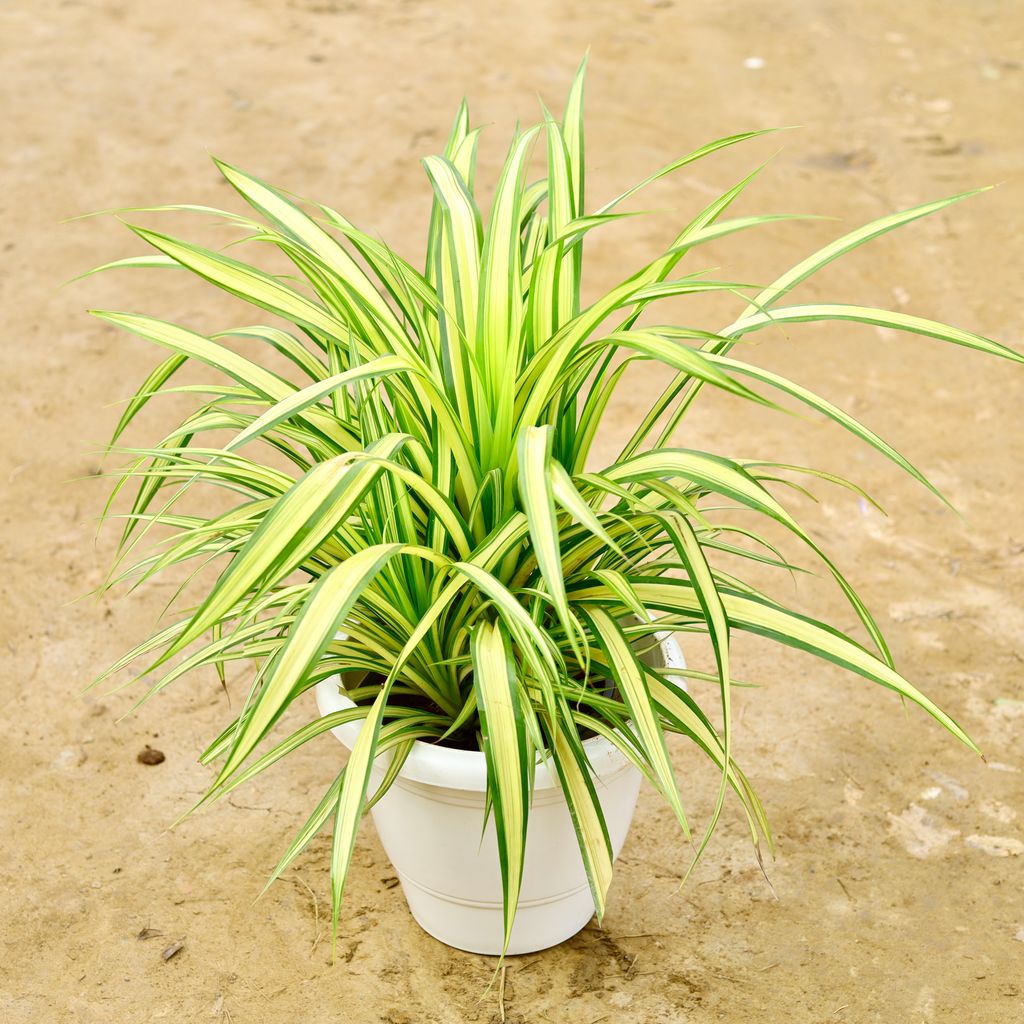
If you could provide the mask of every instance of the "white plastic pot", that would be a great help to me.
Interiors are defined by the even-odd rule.
[[[375,805],[371,812],[378,834],[396,872],[414,918],[430,935],[453,947],[474,953],[500,955],[503,936],[502,890],[493,814],[480,838],[485,806],[486,770],[484,754],[417,741],[390,790]],[[555,771],[542,763],[536,767],[534,795],[530,810],[521,893],[508,953],[519,954],[545,949],[567,939],[583,928],[596,911],[571,820]],[[594,736],[583,743],[595,775],[595,786],[604,812],[614,855],[618,855],[632,822],[642,774],[606,739]],[[339,675],[322,680],[315,688],[317,703],[322,716],[354,705],[342,691]],[[653,666],[683,669],[686,665],[676,641],[668,633],[645,659]],[[362,723],[347,723],[331,731],[351,751]],[[373,792],[382,779],[391,755],[388,751],[376,760],[369,790]]]

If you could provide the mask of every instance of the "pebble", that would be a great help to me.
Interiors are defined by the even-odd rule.
[[[763,58],[756,56],[752,56],[745,59],[743,63],[744,67],[751,70],[757,70],[761,69],[765,66],[765,62]]]
[[[185,940],[182,938],[164,949],[161,954],[162,959],[165,963],[176,956],[183,949]]]

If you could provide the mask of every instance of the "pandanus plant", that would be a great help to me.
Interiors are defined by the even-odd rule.
[[[544,110],[541,124],[515,134],[485,218],[477,202],[474,172],[479,134],[462,103],[443,153],[422,161],[433,193],[424,271],[326,205],[304,202],[225,162],[216,166],[254,212],[251,217],[191,205],[156,208],[211,214],[288,257],[293,275],[272,274],[234,257],[139,226],[132,231],[158,253],[100,267],[181,267],[274,317],[273,323],[204,333],[135,313],[92,312],[169,350],[121,415],[111,444],[129,455],[103,516],[125,519],[115,568],[105,586],[142,583],[183,565],[206,571],[202,598],[103,673],[144,663],[136,679],[156,673],[143,701],[184,675],[246,659],[257,663],[243,707],[200,758],[218,769],[203,804],[223,796],[336,724],[361,721],[358,742],[276,867],[275,879],[332,820],[331,884],[335,927],[361,815],[393,782],[415,740],[481,749],[486,755],[489,803],[498,836],[507,944],[521,881],[534,766],[542,759],[555,766],[600,916],[613,869],[608,835],[582,740],[604,736],[644,773],[690,836],[665,734],[686,736],[710,759],[720,777],[715,807],[696,850],[704,850],[730,790],[738,798],[756,851],[772,842],[763,806],[732,756],[731,633],[754,633],[836,663],[914,702],[974,750],[963,729],[898,673],[878,625],[855,590],[768,487],[798,472],[853,486],[830,473],[677,446],[683,420],[706,385],[753,402],[795,401],[834,421],[938,494],[922,473],[863,423],[799,384],[733,356],[738,341],[764,328],[806,322],[853,321],[923,335],[1022,363],[1016,352],[984,337],[902,312],[835,303],[793,304],[790,293],[820,268],[881,234],[959,202],[968,192],[887,216],[831,242],[763,288],[678,270],[702,244],[785,218],[725,215],[755,175],[745,178],[699,211],[664,252],[585,307],[580,300],[583,256],[588,233],[629,215],[619,209],[640,188],[704,157],[761,134],[755,130],[719,139],[674,161],[589,213],[585,203],[582,66],[560,121]],[[794,568],[765,537],[730,520],[729,508],[765,517],[813,553],[835,580],[864,627],[870,647],[769,597],[719,563]],[[668,380],[610,465],[592,466],[593,442],[627,369],[639,359],[663,364]],[[121,435],[152,396],[172,392],[205,396],[198,408],[152,447],[120,448]],[[665,631],[708,635],[714,663],[684,673],[716,707],[641,657]],[[659,324],[655,311],[661,299],[719,292],[740,300],[738,316],[719,329]],[[356,707],[312,719],[256,756],[287,708],[313,708],[306,690],[340,672]],[[184,500],[200,484],[225,489],[238,503],[216,515]],[[171,387],[170,378],[188,362],[216,371],[209,384]],[[393,754],[382,786],[368,793],[372,762],[386,750]],[[535,149],[546,153],[546,174],[529,180]],[[169,529],[136,557],[140,539],[156,526]],[[137,486],[128,512],[114,499],[131,483]],[[275,350],[271,369],[259,360],[260,345]]]

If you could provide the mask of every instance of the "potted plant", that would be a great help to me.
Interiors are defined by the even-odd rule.
[[[772,492],[771,484],[799,472],[854,487],[832,474],[682,447],[673,439],[705,386],[762,404],[793,400],[835,421],[935,492],[924,475],[865,425],[799,384],[735,357],[736,343],[767,326],[846,320],[924,335],[1021,363],[1020,354],[978,335],[908,314],[852,305],[795,302],[790,293],[818,269],[887,231],[959,202],[967,193],[896,213],[841,237],[761,288],[679,269],[701,244],[780,218],[726,215],[753,174],[699,211],[664,252],[589,304],[580,300],[587,234],[625,216],[621,205],[647,183],[760,132],[723,137],[675,161],[595,210],[585,204],[582,66],[561,117],[515,133],[486,218],[475,199],[476,130],[462,104],[443,154],[423,160],[433,197],[424,271],[326,205],[304,203],[225,162],[216,166],[254,212],[252,217],[197,207],[163,207],[212,214],[288,258],[292,277],[139,226],[131,229],[157,253],[105,265],[183,268],[273,316],[273,324],[226,329],[211,335],[135,313],[92,312],[169,350],[121,415],[113,445],[152,396],[173,391],[203,396],[198,408],[155,444],[130,449],[113,496],[135,485],[130,507],[108,504],[105,516],[124,518],[117,561],[107,583],[140,582],[187,564],[212,575],[195,604],[103,673],[138,665],[152,681],[142,701],[183,675],[245,659],[257,663],[243,708],[200,757],[217,770],[203,804],[220,797],[330,729],[350,751],[346,762],[325,750],[325,791],[272,874],[276,878],[329,823],[334,926],[361,817],[369,806],[417,920],[431,933],[460,948],[495,954],[545,948],[603,914],[614,862],[645,776],[690,833],[664,737],[684,735],[707,755],[719,776],[717,803],[696,850],[703,851],[729,792],[739,800],[757,854],[772,841],[763,807],[732,755],[730,639],[734,631],[755,633],[837,663],[917,704],[973,750],[965,731],[897,672],[880,629],[850,583]],[[790,570],[791,562],[754,530],[729,517],[729,507],[772,522],[823,563],[860,619],[870,648],[756,590],[735,573],[745,561]],[[663,364],[667,382],[610,465],[592,465],[591,446],[622,376],[637,359]],[[656,315],[660,299],[725,292],[741,301],[737,318],[722,328],[664,325]],[[685,667],[674,635],[708,636],[713,657],[701,670]],[[235,496],[225,512],[188,503],[200,484]],[[188,362],[212,369],[210,384],[172,387],[170,378]],[[274,726],[293,707],[309,720],[283,737]],[[141,538],[158,526],[161,541],[129,565]],[[535,149],[546,155],[546,173],[536,181],[527,174]],[[685,681],[701,681],[700,700]]]

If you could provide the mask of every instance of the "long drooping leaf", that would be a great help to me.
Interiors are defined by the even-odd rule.
[[[884,216],[846,234],[823,247],[787,271],[754,298],[744,311],[743,317],[756,313],[771,305],[782,295],[821,269],[852,250],[905,224],[940,211],[960,201],[987,190],[983,188],[965,192],[943,199],[927,203],[896,213]]]
[[[551,737],[553,760],[571,816],[595,906],[599,924],[604,916],[608,889],[612,880],[613,855],[605,816],[592,779],[589,766],[578,743],[574,744],[563,730],[555,728]]]
[[[226,179],[254,209],[315,255],[337,275],[337,279],[352,293],[353,300],[347,307],[357,313],[372,315],[378,323],[389,329],[391,336],[401,336],[403,332],[394,312],[387,304],[356,262],[338,241],[280,192],[259,179],[224,162],[215,159],[216,165]]]
[[[707,625],[718,669],[721,700],[723,747],[723,776],[716,804],[701,844],[695,855],[694,864],[706,847],[721,814],[728,783],[728,766],[731,761],[732,739],[730,656],[730,624],[724,601],[700,538],[686,516],[669,514],[666,523],[677,553],[685,569]]]
[[[293,690],[323,655],[329,643],[341,627],[363,590],[388,560],[402,551],[401,544],[370,546],[325,573],[310,594],[289,633],[287,641],[267,672],[266,680],[255,701],[252,713],[236,737],[225,763],[214,785],[220,786],[244,760],[281,714]]]
[[[368,786],[376,758],[386,747],[380,741],[382,723],[391,686],[385,683],[380,689],[363,723],[346,765],[337,798],[331,858],[332,939],[336,937],[339,914],[359,823],[364,812]]]
[[[265,586],[273,580],[281,579],[305,561],[351,511],[381,473],[380,467],[370,462],[363,464],[348,457],[340,456],[318,466],[290,489],[264,518],[259,526],[229,565],[191,620],[189,626],[159,660],[164,660],[185,647],[219,620],[255,586]],[[388,435],[367,450],[368,454],[386,457],[399,449],[406,440],[399,435]]]
[[[749,376],[790,395],[838,423],[890,459],[934,493],[941,497],[934,485],[914,466],[883,439],[850,415],[830,402],[806,388],[779,375],[756,366],[711,353],[706,353],[706,358],[721,365],[732,372]]]
[[[395,356],[382,356],[309,385],[276,403],[241,432],[224,448],[229,452],[261,436],[282,422],[296,416],[334,392],[366,379],[379,379],[389,374],[412,369],[405,359]]]
[[[630,710],[632,721],[659,786],[659,790],[674,812],[685,834],[689,837],[689,828],[679,796],[677,782],[672,768],[661,725],[644,678],[644,670],[618,623],[601,607],[593,607],[588,615],[595,637],[607,660],[612,680]]]
[[[975,743],[955,721],[888,665],[838,631],[826,624],[782,607],[763,598],[722,591],[722,598],[729,621],[738,628],[762,635],[834,663],[898,693],[916,703],[973,751],[979,752]],[[690,584],[678,580],[634,581],[634,589],[646,607],[669,614],[701,614],[700,603]],[[590,596],[586,589],[572,592],[573,601],[587,601]]]
[[[778,308],[748,315],[735,322],[727,333],[737,337],[769,324],[795,322],[814,322],[834,320],[845,320],[873,325],[934,338],[1024,364],[1024,356],[1006,346],[976,334],[913,315],[868,307],[838,304],[809,304],[800,306]]]
[[[526,428],[520,436],[519,445],[520,474],[519,479],[523,507],[526,514],[539,568],[570,641],[575,636],[566,598],[551,469],[552,431],[550,427]]]
[[[488,789],[493,807],[502,880],[504,916],[503,952],[508,948],[522,881],[529,807],[533,781],[533,758],[523,715],[523,695],[504,630],[498,622],[483,622],[474,630],[472,642],[473,679],[488,774]]]
[[[193,244],[184,242],[163,234],[139,227],[132,227],[136,234],[192,272],[244,300],[305,327],[343,341],[348,336],[349,326],[327,309],[268,274],[242,262]]]

